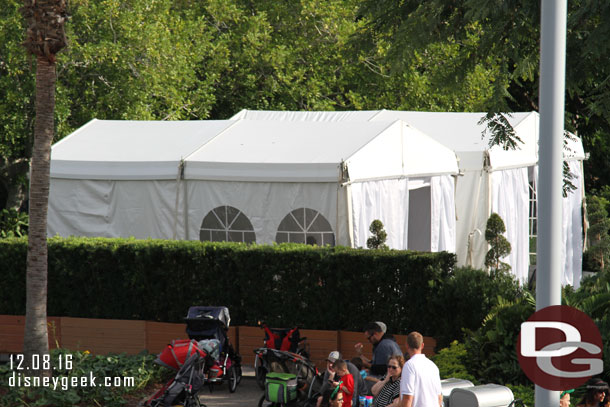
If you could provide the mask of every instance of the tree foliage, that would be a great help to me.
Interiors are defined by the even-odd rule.
[[[606,261],[610,255],[610,220],[608,217],[608,213],[605,207],[608,203],[604,198],[593,195],[587,198],[587,210],[589,222],[589,228],[587,232],[589,243],[588,251],[590,256],[597,264],[602,271],[605,267]]]
[[[377,220],[373,220],[368,230],[372,233],[372,236],[367,239],[367,248],[372,249],[382,249],[387,251],[388,247],[385,243],[387,239],[387,233],[385,232],[383,224],[380,220],[376,219]]]
[[[492,272],[496,273],[510,270],[510,265],[500,260],[510,254],[511,250],[511,245],[510,243],[503,234],[506,230],[505,225],[501,217],[496,213],[492,213],[487,221],[485,233],[485,238],[490,247],[485,258],[485,266]]]
[[[538,110],[539,3],[520,0],[411,1],[371,0],[301,0],[292,2],[265,0],[105,0],[101,1],[75,0],[68,2],[70,18],[66,28],[71,47],[57,59],[56,141],[94,118],[144,120],[227,119],[243,108],[256,109],[328,110],[367,109],[504,112]],[[604,40],[610,30],[610,6],[591,0],[577,0],[569,3],[566,116],[568,129],[580,135],[591,158],[584,164],[588,189],[610,183],[610,167],[606,158],[610,150],[610,98],[607,61],[610,47]],[[25,25],[19,14],[21,0],[6,0],[0,14],[0,132],[0,183],[21,186],[32,150],[34,77],[31,62],[21,44]],[[25,195],[22,187],[9,190],[8,206],[17,207]]]
[[[370,19],[377,43],[384,42],[387,46],[387,53],[383,56],[399,70],[409,70],[417,56],[433,54],[436,50],[457,47],[458,58],[435,59],[433,63],[426,64],[422,69],[430,72],[453,62],[454,68],[446,71],[446,76],[435,83],[447,94],[468,79],[468,74],[476,69],[487,74],[491,97],[486,99],[482,111],[500,112],[538,110],[540,26],[540,3],[522,0],[466,0],[459,2],[443,0],[420,0],[396,2],[389,0],[362,0],[361,12]],[[586,188],[597,188],[610,183],[610,167],[606,158],[610,153],[610,68],[606,62],[610,56],[610,46],[605,40],[610,32],[610,3],[592,0],[576,0],[568,3],[566,87],[566,128],[582,137],[585,150],[592,154],[585,164]]]

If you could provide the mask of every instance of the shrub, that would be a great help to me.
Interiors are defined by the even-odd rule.
[[[387,238],[387,234],[384,229],[383,224],[380,220],[375,220],[370,224],[369,230],[373,235],[367,239],[367,247],[370,249],[380,249],[387,250],[388,246],[385,243]]]
[[[27,235],[29,224],[29,218],[27,213],[19,212],[17,210],[10,208],[12,209],[3,209],[0,212],[0,238],[15,237],[22,237]]]
[[[441,349],[436,355],[432,357],[432,361],[436,364],[440,372],[441,379],[454,378],[468,380],[476,384],[478,384],[474,376],[468,372],[465,364],[468,357],[465,346],[464,344],[457,341],[453,341],[448,348]]]
[[[521,298],[511,302],[500,299],[497,305],[493,308],[491,313],[486,317],[481,327],[466,338],[465,342],[466,350],[469,356],[465,363],[469,372],[479,380],[486,383],[515,384],[531,384],[520,368],[516,351],[516,346],[521,323],[527,320],[535,310],[535,302],[530,293],[526,292]]]
[[[115,407],[123,406],[125,395],[142,389],[148,384],[158,382],[165,373],[162,367],[153,363],[155,357],[147,354],[135,355],[103,355],[93,356],[87,351],[74,352],[64,349],[54,349],[50,353],[53,366],[57,367],[57,361],[61,356],[64,363],[62,369],[53,370],[53,378],[57,380],[57,388],[49,387],[8,387],[5,393],[0,393],[0,407],[12,407],[18,405],[39,405],[61,407],[65,407],[77,405],[101,405],[109,407]],[[101,385],[105,377],[118,378],[133,378],[133,387],[122,386],[108,387]],[[19,377],[24,380],[20,372],[10,369],[10,365],[0,365],[0,383],[8,383],[11,376]],[[95,377],[97,386],[72,387],[70,383],[72,378],[91,377]],[[72,362],[71,370],[65,368],[66,355],[70,355]]]
[[[182,322],[189,305],[226,305],[230,310],[234,324],[256,325],[259,320],[275,326],[295,326],[314,329],[341,329],[360,330],[368,320],[384,320],[391,332],[397,333],[403,330],[417,330],[427,335],[436,336],[432,322],[437,316],[427,312],[427,305],[454,267],[455,255],[448,253],[425,253],[389,250],[368,250],[288,244],[268,246],[208,242],[87,238],[51,238],[49,242],[48,314],[59,316],[155,320],[167,322]],[[28,242],[24,239],[0,239],[0,269],[6,272],[0,291],[0,314],[23,314],[25,310],[25,262]],[[338,308],[334,306],[339,295],[343,306]]]
[[[450,314],[450,318],[437,317],[434,331],[439,333],[436,338],[439,347],[444,347],[454,340],[463,341],[464,329],[471,331],[478,329],[482,324],[484,319],[498,303],[498,298],[501,297],[508,301],[515,301],[521,292],[518,282],[513,276],[505,272],[493,272],[489,274],[482,270],[465,267],[456,269],[442,284],[428,306],[433,314],[439,316]]]
[[[485,238],[490,247],[485,259],[485,266],[491,271],[510,271],[510,265],[501,261],[501,259],[507,256],[511,251],[511,247],[510,242],[502,235],[506,230],[505,225],[501,217],[496,213],[492,213],[489,218],[486,225]]]

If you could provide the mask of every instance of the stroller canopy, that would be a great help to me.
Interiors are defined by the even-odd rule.
[[[189,308],[186,319],[187,321],[192,320],[216,320],[221,322],[227,329],[230,325],[230,316],[228,308],[224,306],[193,306]]]

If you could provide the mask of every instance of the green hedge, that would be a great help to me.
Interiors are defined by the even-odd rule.
[[[49,245],[48,315],[99,318],[136,319],[181,322],[190,305],[224,305],[229,307],[234,324],[252,325],[262,320],[273,326],[298,326],[315,329],[339,329],[360,330],[368,320],[383,320],[394,334],[418,330],[427,335],[435,335],[439,318],[450,319],[452,314],[428,306],[448,276],[454,271],[455,255],[448,253],[424,253],[405,251],[360,250],[341,247],[317,247],[289,244],[268,246],[186,241],[85,238],[50,238]],[[0,286],[0,314],[23,314],[25,310],[25,266],[27,243],[26,239],[0,239],[0,267],[3,271],[3,282]]]

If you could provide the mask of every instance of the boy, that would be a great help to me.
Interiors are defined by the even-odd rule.
[[[338,359],[333,365],[333,369],[336,374],[335,375],[331,383],[333,387],[340,386],[340,391],[343,395],[343,400],[342,407],[352,407],[352,400],[354,389],[354,380],[353,376],[349,373],[347,365],[344,360]]]

